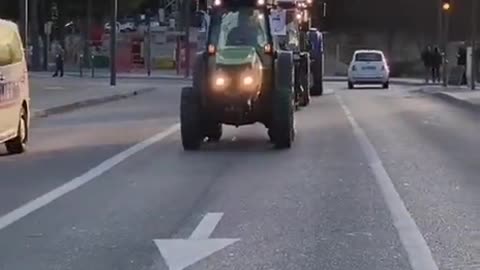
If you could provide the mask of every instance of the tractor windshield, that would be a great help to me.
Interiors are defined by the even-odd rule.
[[[257,48],[257,49],[262,48],[268,43],[267,28],[266,20],[263,12],[251,7],[246,7],[231,11],[233,10],[225,11],[212,21],[209,44],[215,44],[219,51],[226,47],[237,46],[249,46]]]

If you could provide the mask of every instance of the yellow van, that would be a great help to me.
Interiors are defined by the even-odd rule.
[[[30,112],[29,107],[29,98],[30,100],[29,88],[28,73],[23,46],[19,33],[17,25],[12,22],[0,19],[0,144],[5,143],[8,153],[13,154],[23,153],[26,149],[26,144],[28,140],[29,122],[29,116]]]

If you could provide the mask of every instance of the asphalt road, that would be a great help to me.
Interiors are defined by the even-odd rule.
[[[187,270],[220,269],[304,270],[313,269],[370,270],[374,269],[405,270],[479,270],[480,266],[480,138],[479,115],[425,96],[409,92],[410,88],[395,86],[390,90],[374,89],[346,90],[344,83],[328,83],[330,92],[296,114],[297,137],[293,149],[276,152],[268,143],[265,129],[260,125],[240,128],[226,128],[221,143],[207,145],[199,152],[187,153],[182,150],[178,132],[179,83],[158,84],[159,90],[128,99],[36,120],[33,124],[30,152],[19,156],[0,156],[0,270],[113,269],[151,270],[163,269],[180,270],[192,263]],[[219,250],[201,261],[203,255]]]

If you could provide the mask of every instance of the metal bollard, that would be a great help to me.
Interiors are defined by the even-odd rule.
[[[83,54],[80,54],[79,57],[79,65],[80,77],[83,77],[83,58],[84,58]]]

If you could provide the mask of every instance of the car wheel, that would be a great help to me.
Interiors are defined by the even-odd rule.
[[[187,151],[198,150],[200,147],[204,137],[203,135],[201,123],[201,107],[199,95],[194,91],[193,87],[183,87],[181,95],[180,115],[181,125],[181,135],[183,148]]]
[[[348,84],[348,89],[354,89],[354,85],[353,82],[349,81]]]
[[[27,148],[28,132],[28,119],[26,110],[22,107],[20,114],[19,122],[18,125],[17,136],[11,140],[7,141],[5,144],[8,153],[11,154],[19,154],[25,152]]]
[[[388,89],[389,87],[389,82],[385,82],[384,84],[383,82],[383,87],[384,89]]]

